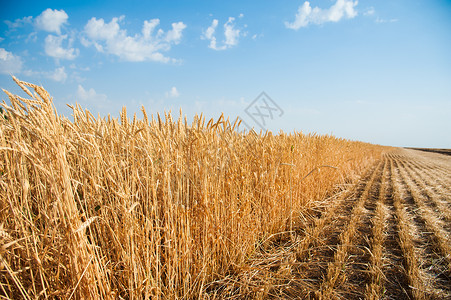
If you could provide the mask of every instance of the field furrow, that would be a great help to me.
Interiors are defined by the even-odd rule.
[[[425,236],[427,242],[424,248],[426,255],[425,267],[435,278],[433,285],[439,286],[439,289],[444,289],[450,297],[451,295],[451,278],[449,277],[451,268],[451,257],[447,254],[451,253],[451,241],[449,233],[444,230],[447,224],[439,218],[436,211],[432,210],[426,203],[427,199],[421,193],[419,188],[413,181],[411,177],[405,169],[405,165],[401,161],[399,169],[402,180],[405,184],[406,192],[408,201],[413,201],[411,207],[411,211],[416,213],[417,223],[421,225],[421,235]]]
[[[409,162],[412,166],[418,170],[422,170],[421,171],[425,176],[427,178],[434,181],[435,183],[433,186],[442,190],[442,191],[448,189],[451,184],[451,178],[447,178],[446,174],[438,172],[434,172],[430,170],[423,168],[421,164],[414,164],[413,162]]]
[[[425,173],[428,178],[432,178],[437,181],[438,184],[444,187],[449,187],[451,180],[451,176],[449,173],[450,169],[440,166],[440,164],[434,163],[429,162],[421,160],[415,160],[411,159],[407,159],[408,162],[417,169]],[[399,161],[407,161],[403,156],[399,156]]]
[[[387,217],[387,208],[384,203],[387,196],[387,176],[389,171],[387,165],[387,158],[384,158],[384,164],[379,191],[379,197],[376,206],[374,216],[371,221],[372,231],[372,238],[370,239],[371,247],[370,252],[371,250],[370,264],[368,268],[368,275],[371,282],[366,287],[366,299],[380,299],[384,291],[384,286],[385,280],[383,272],[383,258],[386,227]]]
[[[418,175],[419,182],[426,187],[422,189],[426,192],[432,193],[431,197],[436,201],[441,202],[442,206],[447,208],[447,210],[451,210],[451,201],[448,200],[451,198],[451,183],[447,183],[443,181],[443,176],[431,175],[424,171],[423,169],[418,168],[415,170]]]
[[[442,193],[438,193],[434,192],[434,190],[430,188],[431,184],[427,177],[418,170],[408,163],[404,164],[404,168],[407,173],[408,178],[417,186],[416,190],[421,196],[426,205],[433,211],[435,215],[441,222],[443,227],[446,231],[451,232],[451,209],[450,204],[447,200],[448,198]]]
[[[310,288],[317,292],[297,294],[300,298],[341,299],[442,299],[451,298],[451,283],[449,275],[451,254],[447,214],[449,199],[429,188],[428,184],[435,183],[437,173],[423,170],[433,170],[433,164],[421,160],[419,164],[407,151],[398,151],[386,154],[380,163],[358,185],[355,192],[343,195],[354,195],[354,198],[341,200],[340,205],[332,204],[329,210],[317,222],[322,225],[315,228],[315,242],[304,245],[303,265],[298,271],[302,279],[311,283]]]
[[[367,263],[370,257],[369,248],[369,240],[372,234],[370,221],[374,214],[376,206],[376,202],[379,192],[379,184],[383,169],[383,163],[382,161],[374,171],[363,192],[356,203],[349,218],[348,224],[344,231],[339,235],[339,244],[330,246],[336,249],[333,261],[329,263],[326,274],[321,285],[321,297],[324,299],[329,299],[343,295],[347,298],[360,298],[364,295],[364,291],[360,288],[368,283],[367,272]]]
[[[408,263],[409,269],[409,279],[413,288],[413,294],[418,298],[426,297],[441,298],[448,295],[447,282],[448,265],[446,257],[437,253],[447,253],[446,236],[442,231],[433,225],[438,222],[434,215],[421,200],[421,197],[417,189],[406,174],[402,160],[400,161],[395,161],[396,173],[395,186],[397,186],[397,193],[400,198],[400,214],[405,221],[411,223],[405,227],[406,234],[410,234],[411,244],[415,249],[407,251],[409,261],[412,257],[416,262]]]
[[[378,170],[381,168],[381,163],[371,168],[353,190],[352,189],[335,201],[338,203],[332,203],[328,209],[317,219],[314,222],[314,226],[307,230],[305,236],[297,248],[297,261],[300,263],[296,270],[297,277],[308,283],[312,286],[311,293],[302,294],[298,294],[301,298],[314,296],[315,292],[319,290],[322,286],[323,280],[327,275],[329,265],[334,261],[334,253],[336,252],[342,238],[343,232],[349,228],[351,223],[351,216],[355,211],[356,207],[363,205],[363,202],[370,189]]]
[[[392,170],[391,178],[393,185],[393,195],[394,199],[393,203],[395,210],[396,217],[398,221],[398,233],[400,241],[400,245],[403,253],[404,261],[409,285],[408,286],[408,293],[418,299],[426,299],[425,288],[425,279],[419,268],[418,256],[418,250],[415,246],[419,244],[416,240],[416,234],[414,226],[412,223],[411,216],[407,213],[403,199],[402,187],[397,176],[397,172],[395,163],[397,158],[396,157],[390,161]]]
[[[397,217],[393,193],[394,188],[392,178],[392,159],[388,154],[386,162],[387,168],[386,186],[385,197],[380,202],[385,208],[385,218],[383,242],[383,250],[382,257],[383,263],[382,270],[383,278],[382,295],[368,294],[366,299],[410,299],[410,291],[407,274],[406,260],[404,258],[404,254],[401,246],[401,242],[399,234],[400,230],[399,218]]]
[[[307,227],[304,232],[306,234],[297,247],[297,260],[302,261],[311,256],[311,249],[325,244],[321,240],[327,236],[326,229],[331,227],[333,221],[339,213],[338,211],[349,211],[353,205],[353,201],[349,199],[355,199],[357,195],[361,194],[364,190],[366,186],[366,182],[371,178],[373,171],[371,170],[365,174],[360,182],[355,189],[346,190],[332,200],[330,204],[325,207],[324,211],[321,211],[319,216],[313,220],[312,225]]]

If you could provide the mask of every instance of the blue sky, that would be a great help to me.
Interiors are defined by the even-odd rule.
[[[3,2],[0,14],[0,87],[23,95],[10,78],[10,73],[23,80],[43,85],[50,92],[59,113],[70,116],[70,111],[65,104],[77,102],[95,114],[117,116],[122,106],[126,105],[130,115],[136,111],[139,117],[141,104],[152,114],[170,110],[178,117],[180,107],[190,119],[197,112],[216,119],[223,112],[232,118],[241,117],[247,126],[272,130],[314,132],[385,145],[451,148],[451,1],[356,1],[348,0],[302,1],[296,0],[274,1],[157,1],[18,1]],[[270,98],[255,99],[264,91]]]

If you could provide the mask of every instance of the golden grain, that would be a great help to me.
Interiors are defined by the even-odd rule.
[[[254,132],[238,132],[239,119],[231,122],[222,115],[215,121],[198,114],[190,125],[185,118],[172,119],[171,113],[149,117],[142,107],[144,119],[128,119],[125,106],[120,113],[120,119],[95,117],[78,105],[72,106],[73,121],[57,115],[50,96],[43,88],[14,78],[15,82],[33,99],[29,100],[7,93],[12,106],[2,103],[7,118],[0,118],[0,158],[1,174],[0,217],[3,227],[19,243],[2,253],[2,264],[7,271],[0,274],[3,292],[6,298],[34,298],[44,295],[53,298],[95,299],[134,298],[172,299],[177,298],[214,298],[222,293],[217,283],[238,271],[251,268],[260,246],[282,232],[292,232],[299,223],[305,222],[309,210],[335,192],[338,184],[353,182],[380,157],[383,147],[318,134]],[[278,277],[290,273],[294,255],[281,256],[275,264],[282,265]],[[269,291],[248,285],[248,289],[263,297]],[[276,282],[268,277],[266,283]]]

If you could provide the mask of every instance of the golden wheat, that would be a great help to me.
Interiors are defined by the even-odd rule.
[[[232,289],[225,293],[221,281],[252,267],[261,246],[278,234],[306,227],[318,206],[334,193],[338,184],[351,183],[380,157],[383,147],[318,134],[255,132],[244,133],[236,131],[239,121],[231,122],[222,115],[216,122],[197,115],[190,125],[182,115],[175,121],[170,114],[149,116],[142,107],[144,119],[129,119],[124,106],[119,119],[95,117],[77,105],[72,107],[73,121],[57,114],[49,94],[43,88],[13,78],[31,99],[25,99],[7,92],[10,105],[3,101],[4,115],[0,119],[0,215],[2,230],[2,243],[5,237],[16,242],[14,246],[2,248],[1,260],[5,270],[0,273],[0,294],[7,298],[63,298],[84,299],[151,298],[155,299],[232,297],[237,291]],[[280,276],[289,271],[290,256],[282,259]],[[255,288],[255,294],[263,297],[268,290]],[[320,166],[330,166],[315,172]]]

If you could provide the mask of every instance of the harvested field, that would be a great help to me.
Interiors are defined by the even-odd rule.
[[[272,278],[272,287],[266,287],[267,298],[344,299],[451,299],[451,191],[450,187],[451,173],[451,158],[443,155],[411,150],[399,149],[384,155],[381,161],[377,162],[354,188],[341,194],[336,195],[309,226],[299,231],[296,235],[276,244],[259,257],[252,270],[245,277],[254,279],[260,275],[258,282],[264,282],[264,278]]]
[[[418,150],[427,152],[438,153],[447,155],[451,155],[451,149],[447,149],[429,148],[406,148],[409,149]]]
[[[9,299],[333,299],[451,299],[451,157],[435,153],[385,147],[312,134],[239,133],[235,130],[236,124],[222,117],[216,121],[196,117],[191,125],[181,117],[175,122],[169,114],[149,118],[143,108],[143,120],[128,118],[124,107],[120,118],[96,118],[78,106],[73,107],[73,121],[55,114],[50,96],[43,88],[14,79],[32,100],[9,94],[11,106],[4,103],[0,123],[0,298]]]

